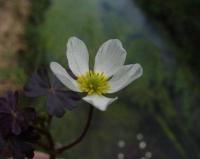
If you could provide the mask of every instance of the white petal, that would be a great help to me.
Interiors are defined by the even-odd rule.
[[[124,64],[126,56],[126,51],[123,47],[121,43],[118,39],[111,39],[102,44],[102,45],[99,49],[95,58],[95,62],[94,69],[96,71],[103,72],[109,77],[116,73],[120,67]]]
[[[76,83],[76,82],[67,72],[61,65],[55,62],[51,62],[50,65],[50,67],[52,71],[55,75],[65,86],[74,91],[79,92],[80,92],[80,91],[77,86]]]
[[[142,67],[138,64],[133,64],[129,65],[126,65],[121,67],[117,73],[113,75],[113,76],[109,82],[109,84],[111,87],[111,89],[107,92],[109,93],[113,93],[118,91],[122,89],[132,82],[133,81],[140,77],[143,73],[143,71]]]
[[[113,98],[109,98],[104,96],[94,95],[90,96],[87,96],[82,99],[84,100],[92,105],[98,109],[104,111],[106,110],[107,106],[116,100],[117,100],[117,97]]]
[[[75,37],[70,37],[67,44],[67,49],[66,53],[68,61],[69,66],[73,73],[77,76],[89,71],[89,57],[87,48],[83,41]]]

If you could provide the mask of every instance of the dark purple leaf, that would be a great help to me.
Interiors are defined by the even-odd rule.
[[[21,133],[21,127],[20,123],[18,123],[17,119],[14,119],[12,122],[12,129],[11,127],[12,133],[17,135]]]
[[[39,133],[32,128],[34,127],[29,127],[25,130],[21,131],[22,132],[18,135],[11,134],[9,137],[5,138],[2,138],[0,135],[0,151],[3,150],[8,150],[14,159],[25,159],[27,158],[32,159],[34,156],[34,145],[36,142],[40,137],[38,134]]]
[[[0,99],[0,113],[5,113],[6,114],[10,113],[10,109],[8,105],[7,99],[2,97]]]
[[[22,130],[27,128],[30,122],[32,122],[35,115],[35,111],[31,108],[19,109],[17,104],[18,100],[18,93],[16,92],[8,92],[5,97],[1,97],[0,100],[0,133],[4,136],[6,136],[12,134],[12,133],[16,135],[20,134],[20,133]]]
[[[56,94],[57,96],[63,104],[64,106],[65,107],[69,109],[73,109],[74,108],[77,101],[81,100],[82,97],[85,96],[83,93],[79,93],[71,91],[57,91]]]
[[[61,117],[63,116],[65,112],[63,104],[57,96],[52,94],[49,94],[47,98],[46,106],[47,110],[50,115],[53,115],[57,117]]]
[[[39,69],[38,71],[32,74],[28,80],[28,81],[24,88],[25,94],[30,97],[36,97],[46,95],[48,92],[50,81],[49,83],[49,78],[48,73],[46,69]]]
[[[16,136],[13,138],[15,142],[14,141],[15,145],[14,144],[15,148],[17,148],[19,152],[18,152],[20,155],[20,151],[23,155],[29,158],[33,158],[34,154],[34,148],[33,146],[40,137],[36,131],[31,127],[30,127],[25,131],[23,131],[20,135]]]
[[[42,69],[41,71],[38,71],[31,76],[24,90],[25,90],[25,94],[30,97],[35,97],[43,95],[47,96],[46,107],[47,110],[49,114],[54,116],[59,117],[63,116],[65,112],[65,108],[72,109],[77,101],[82,99],[81,98],[85,95],[84,94],[76,92],[71,91],[67,91],[65,86],[53,75],[50,77],[53,77],[49,79],[50,76],[49,75],[47,70]]]
[[[18,92],[16,92],[8,91],[6,95],[6,97],[9,107],[12,111],[17,111],[17,107],[16,106],[18,102]]]
[[[14,140],[13,151],[13,158],[16,159],[25,159],[25,157],[29,158],[33,158],[34,156],[34,150],[33,146],[29,143],[27,143],[23,141],[16,139]]]

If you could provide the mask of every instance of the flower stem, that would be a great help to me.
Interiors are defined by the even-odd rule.
[[[66,145],[62,146],[62,147],[57,149],[56,151],[58,154],[62,153],[66,150],[71,148],[80,143],[84,138],[88,131],[91,124],[93,113],[94,108],[95,107],[91,106],[90,107],[87,120],[86,124],[84,129],[78,138],[77,138],[72,142]]]

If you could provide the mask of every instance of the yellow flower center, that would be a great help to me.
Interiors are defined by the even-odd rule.
[[[77,78],[77,82],[79,87],[81,91],[85,92],[89,95],[93,95],[96,94],[100,95],[106,93],[108,91],[110,87],[108,83],[108,77],[103,73],[91,71],[87,72],[86,74],[78,76]]]

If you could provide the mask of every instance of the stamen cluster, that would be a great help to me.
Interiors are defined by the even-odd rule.
[[[78,76],[77,78],[77,82],[79,87],[81,91],[85,92],[89,95],[99,94],[97,95],[105,94],[109,89],[108,78],[104,73],[100,72],[89,71],[89,72],[86,73],[86,74]]]

